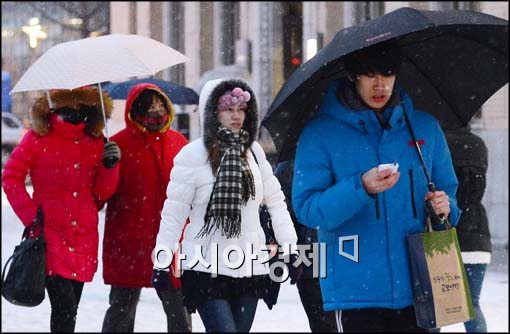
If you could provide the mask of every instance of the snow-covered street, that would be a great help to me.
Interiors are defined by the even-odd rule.
[[[287,282],[282,287],[277,305],[270,312],[262,301],[260,301],[252,328],[253,332],[291,332],[296,331],[303,332],[310,331],[304,310],[300,303],[297,288]],[[499,262],[503,258],[506,262],[507,256],[493,257],[495,261],[490,265],[483,287],[481,299],[481,305],[487,321],[489,332],[508,332],[508,266]],[[104,315],[108,305],[109,286],[104,285],[101,275],[101,258],[99,268],[92,282],[85,285],[78,312],[76,327],[76,332],[97,332],[101,330]],[[41,305],[34,308],[29,308],[12,305],[2,298],[2,331],[13,332],[49,332],[50,303],[47,297]],[[166,332],[166,321],[161,304],[153,289],[143,289],[136,315],[135,332]],[[15,245],[19,243],[22,231],[22,225],[13,212],[2,190],[2,267],[12,253]],[[204,327],[198,314],[193,314],[193,332],[204,332]],[[461,323],[443,328],[442,332],[461,332],[465,331]],[[100,239],[101,241],[104,224],[104,212],[100,212]]]

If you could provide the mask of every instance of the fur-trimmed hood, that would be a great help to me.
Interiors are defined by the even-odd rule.
[[[98,138],[102,136],[102,131],[105,126],[102,113],[101,101],[98,88],[89,86],[87,87],[79,88],[72,90],[59,89],[50,91],[50,98],[54,109],[65,107],[76,108],[80,105],[91,106],[95,107],[96,113],[88,118],[85,132],[90,135]],[[50,115],[53,113],[49,106],[46,93],[36,100],[31,109],[32,123],[32,127],[33,131],[42,136],[48,134],[50,127]],[[109,118],[113,108],[113,102],[108,93],[103,91],[103,99],[106,117]]]
[[[213,142],[214,137],[220,124],[217,117],[217,103],[219,98],[227,91],[237,87],[249,92],[252,97],[248,103],[248,109],[243,126],[243,129],[249,133],[249,142],[245,145],[249,148],[256,139],[258,134],[259,119],[259,115],[256,98],[254,93],[245,80],[237,78],[228,78],[226,79],[219,79],[208,81],[201,90],[199,101],[199,109],[201,124],[201,134],[203,138],[205,146],[209,149]]]

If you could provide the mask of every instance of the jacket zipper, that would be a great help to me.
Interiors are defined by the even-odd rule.
[[[380,219],[380,214],[379,197],[377,193],[375,195],[376,214],[376,218],[377,220]],[[363,120],[359,120],[358,123],[362,128],[365,135],[368,136],[368,131],[366,125],[366,124]]]
[[[413,217],[416,218],[417,218],[417,213],[415,200],[414,193],[414,185],[413,174],[413,170],[411,169],[409,169],[409,176],[411,192],[411,198],[413,213]]]
[[[376,218],[377,220],[380,219],[380,212],[379,199],[379,195],[377,192],[375,195],[376,212]]]

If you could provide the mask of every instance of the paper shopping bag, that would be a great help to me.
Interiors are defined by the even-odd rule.
[[[407,242],[411,273],[415,309],[418,327],[430,329],[441,327],[473,319],[474,314],[470,292],[458,242],[455,227],[441,231],[431,231],[407,236]]]

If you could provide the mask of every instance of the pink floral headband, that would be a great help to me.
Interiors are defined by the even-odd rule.
[[[233,91],[228,91],[219,98],[218,103],[218,111],[224,111],[236,105],[238,105],[244,108],[247,108],[247,102],[250,101],[251,97],[250,93],[247,91],[243,91],[241,88],[237,87],[232,90]]]

